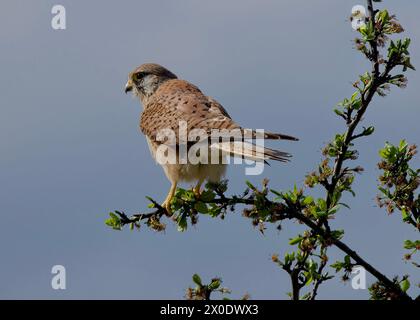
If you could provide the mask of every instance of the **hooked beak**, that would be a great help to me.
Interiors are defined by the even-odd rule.
[[[131,80],[128,80],[125,86],[125,91],[126,95],[127,93],[132,91],[133,89],[133,85]]]

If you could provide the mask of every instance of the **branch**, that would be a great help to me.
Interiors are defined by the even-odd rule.
[[[411,299],[406,293],[402,291],[400,287],[371,265],[347,245],[338,239],[332,236],[332,233],[321,226],[309,217],[302,213],[302,209],[291,203],[285,205],[281,203],[269,200],[264,193],[254,190],[254,193],[246,197],[240,197],[236,196],[230,197],[220,197],[212,199],[196,199],[196,202],[187,202],[189,211],[190,205],[199,202],[206,204],[215,204],[225,209],[238,204],[242,204],[251,206],[250,210],[252,214],[245,214],[247,217],[261,220],[258,216],[259,210],[270,208],[268,221],[272,222],[276,221],[296,219],[304,224],[323,238],[325,242],[335,246],[348,255],[359,265],[363,267],[371,274],[387,287],[391,289],[403,299]],[[162,217],[166,212],[163,208],[159,208],[151,213],[139,213],[129,217],[121,212],[115,212],[121,217],[121,226],[146,220]],[[300,284],[298,284],[298,273],[292,278],[294,291],[293,297],[296,297]],[[245,212],[250,209],[244,209]]]
[[[320,278],[316,280],[310,297],[310,300],[315,300],[316,297],[318,292],[318,289],[321,283],[324,282],[325,278],[322,275],[323,270],[326,266],[327,264],[327,260],[323,259],[319,267],[317,272],[320,276]]]
[[[305,223],[309,227],[317,232],[317,234],[321,235],[332,241],[332,244],[351,257],[356,263],[358,265],[362,266],[370,273],[386,286],[386,287],[391,288],[401,297],[406,300],[412,300],[406,293],[401,290],[401,288],[379,271],[357,254],[357,252],[353,250],[347,245],[341,241],[337,239],[331,238],[330,236],[324,229],[302,214],[295,211],[295,215],[297,219]]]

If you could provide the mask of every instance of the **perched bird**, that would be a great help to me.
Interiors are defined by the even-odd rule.
[[[185,123],[188,130],[201,129],[208,133],[215,129],[238,130],[246,135],[248,130],[243,128],[233,121],[225,109],[214,99],[202,93],[198,87],[184,80],[178,79],[176,75],[167,69],[157,64],[147,63],[140,66],[129,73],[125,89],[126,94],[131,91],[140,99],[143,109],[140,120],[141,131],[145,134],[153,157],[156,159],[158,149],[164,142],[158,139],[160,130],[171,129],[176,135],[175,145],[180,143],[178,135],[181,122]],[[185,163],[178,162],[162,164],[165,173],[172,185],[168,194],[162,206],[170,213],[171,202],[177,187],[178,182],[198,182],[193,190],[199,195],[201,186],[204,181],[217,182],[222,178],[226,170],[226,164],[222,161],[212,161],[192,164],[189,160]],[[239,148],[230,141],[218,141],[209,144],[209,149],[220,149],[220,160],[227,156],[236,156],[257,161],[275,160],[286,162],[291,155],[287,153],[267,148],[255,148],[255,145],[242,139]],[[298,140],[297,138],[287,135],[276,133],[264,132],[262,139],[275,139]],[[175,149],[179,152],[179,146]]]

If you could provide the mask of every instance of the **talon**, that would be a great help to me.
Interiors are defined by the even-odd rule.
[[[193,188],[193,192],[196,197],[199,198],[200,198],[201,194],[201,192],[200,188]]]
[[[161,206],[161,207],[165,208],[168,214],[168,215],[172,215],[171,204],[173,198],[176,190],[177,184],[175,181],[172,185],[170,190],[167,196],[167,197]]]
[[[166,210],[169,215],[173,214],[172,213],[171,206],[170,202],[164,202],[161,206]]]
[[[199,180],[196,186],[192,188],[194,189],[192,190],[194,194],[197,198],[200,198],[201,194],[201,186],[203,182],[202,180]]]

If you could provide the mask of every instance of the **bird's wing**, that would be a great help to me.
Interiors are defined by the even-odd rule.
[[[177,135],[179,130],[180,121],[186,121],[188,133],[193,129],[202,129],[206,131],[213,129],[240,129],[240,126],[235,123],[229,116],[224,108],[214,100],[206,96],[195,86],[183,80],[174,79],[166,82],[161,85],[154,95],[150,97],[141,116],[140,125],[142,132],[152,140],[156,140],[159,131],[167,128],[173,130]]]
[[[242,128],[233,121],[225,109],[215,100],[210,97],[206,96],[195,86],[183,80],[176,79],[166,81],[159,88],[148,100],[140,119],[140,127],[142,132],[151,140],[158,143],[163,143],[162,138],[159,134],[167,135],[165,130],[170,129],[175,135],[175,143],[179,143],[180,126],[184,125],[187,133],[195,129],[205,133],[210,137],[212,133],[215,129],[220,131],[227,130],[231,132],[235,130],[247,139],[253,138],[264,139],[282,139],[297,140],[296,138],[286,135],[264,132],[264,134]],[[270,159],[282,161],[286,161],[288,154],[278,151],[266,148],[265,151],[253,151],[250,143],[243,141],[241,147],[237,146],[228,153],[227,148],[235,146],[222,142],[211,143],[211,147],[219,149],[233,156],[241,156],[251,159]]]
[[[274,140],[287,140],[298,141],[299,139],[295,137],[288,135],[285,134],[268,132],[264,131],[264,133],[257,132],[254,130],[247,129],[243,128],[240,128],[241,132],[242,135],[247,138],[267,139]],[[225,116],[231,120],[231,118],[223,106],[211,97],[208,96],[206,97],[211,105],[210,110],[214,110],[214,112],[218,112],[217,113]]]

